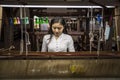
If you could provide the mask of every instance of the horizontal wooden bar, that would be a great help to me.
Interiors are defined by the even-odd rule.
[[[17,51],[7,51],[5,52],[0,52],[0,59],[119,59],[120,57],[120,56],[119,52],[116,52],[112,53],[114,52],[100,51],[100,52],[98,55],[96,51],[94,51],[91,53],[88,51],[74,52],[32,52],[32,51],[27,53],[26,55],[26,52],[23,52],[23,54],[18,54],[21,52]]]

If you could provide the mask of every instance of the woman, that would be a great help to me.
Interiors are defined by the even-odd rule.
[[[50,34],[45,35],[43,38],[42,48],[41,52],[68,52],[66,51],[71,52],[75,52],[73,40],[71,36],[67,34],[66,25],[65,24],[65,20],[62,18],[55,18],[51,20],[50,27],[48,33]]]

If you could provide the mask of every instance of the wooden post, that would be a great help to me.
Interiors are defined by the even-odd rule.
[[[1,39],[1,35],[2,23],[2,7],[0,7],[0,41]]]
[[[9,48],[12,44],[13,46],[13,28],[9,23],[9,19],[12,14],[13,10],[10,8],[4,8],[3,12],[4,14],[3,15],[4,19],[3,17],[4,21],[4,27],[3,25],[4,29],[4,48]]]
[[[119,51],[119,46],[120,48],[119,42],[120,34],[119,29],[120,31],[119,25],[120,27],[120,22],[119,24],[120,20],[119,21],[120,17],[120,8],[118,7],[116,8],[115,9],[115,20],[116,32],[116,37],[117,47],[117,51]],[[118,15],[119,15],[119,16],[118,17]]]

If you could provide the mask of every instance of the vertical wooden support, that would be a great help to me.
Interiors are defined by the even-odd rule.
[[[118,30],[118,34],[120,37],[120,7],[118,7],[117,9],[117,13],[118,21],[117,19]]]
[[[2,23],[2,7],[0,5],[0,41],[1,39],[1,35]]]
[[[4,8],[4,9],[3,13],[4,11],[3,17],[4,15],[4,27],[3,25],[4,29],[4,48],[9,48],[12,44],[13,46],[13,27],[14,26],[10,25],[9,20],[13,10],[10,8]]]
[[[117,46],[117,51],[119,51],[120,49],[119,50],[120,45],[119,44],[120,32],[120,27],[119,29],[120,23],[120,7],[116,7],[118,8],[115,8],[115,22],[116,30],[116,34]]]

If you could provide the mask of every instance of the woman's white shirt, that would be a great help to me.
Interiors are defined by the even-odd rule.
[[[69,52],[75,52],[73,40],[71,36],[67,34],[62,33],[58,38],[57,40],[54,35],[52,37],[50,42],[49,44],[50,36],[49,34],[44,36],[43,39],[42,48],[41,52],[67,52],[67,48]]]

